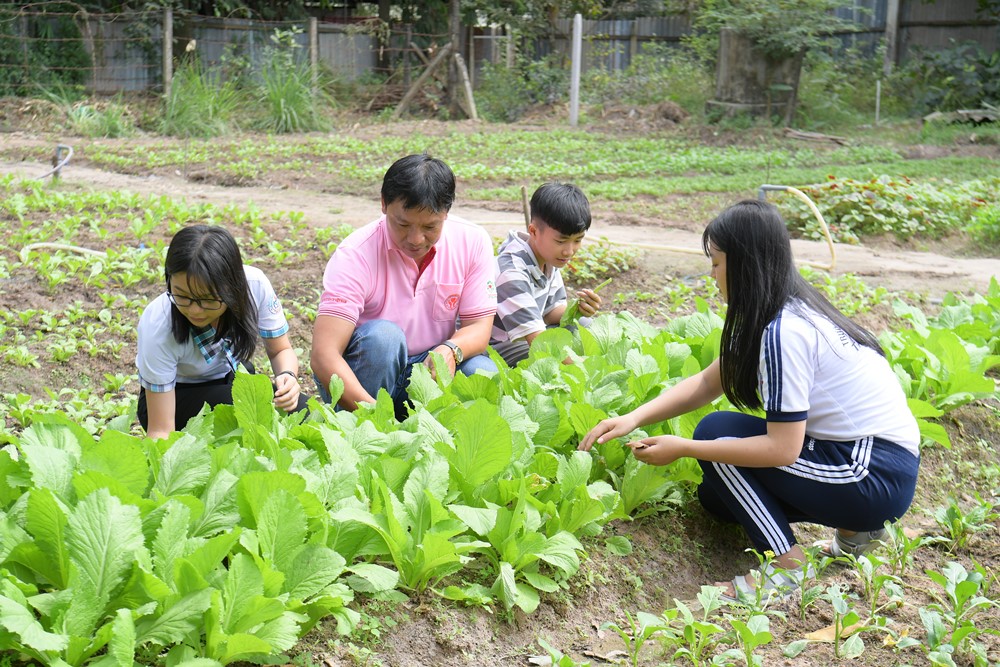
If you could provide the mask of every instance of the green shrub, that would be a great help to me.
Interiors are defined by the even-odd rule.
[[[882,176],[866,181],[839,179],[831,175],[826,183],[800,188],[813,200],[823,216],[835,241],[857,243],[862,236],[891,234],[901,239],[917,236],[938,237],[963,228],[985,200],[994,200],[1000,190],[1000,177],[958,184],[947,182],[916,182],[904,176],[896,178]],[[804,203],[788,194],[779,198],[787,212],[785,216],[790,228],[810,238],[821,239],[821,233],[813,215]]]
[[[260,128],[266,131],[278,133],[301,132],[325,129],[326,124],[320,111],[322,102],[327,101],[318,84],[314,92],[311,66],[300,54],[301,47],[294,38],[302,30],[294,28],[288,31],[276,30],[271,37],[272,45],[265,49],[257,96],[263,107],[265,114]]]
[[[922,115],[935,110],[948,111],[966,108],[981,108],[985,103],[994,104],[1000,103],[1000,51],[987,52],[976,42],[953,43],[949,48],[933,51],[914,48],[915,54],[902,70],[899,77],[897,93],[910,101],[911,109]]]
[[[160,128],[162,134],[183,137],[200,137],[205,138],[223,135],[229,132],[234,114],[241,104],[241,98],[235,84],[223,78],[219,70],[205,70],[196,58],[184,63],[175,71],[169,96],[166,101]]]
[[[530,106],[537,104],[549,104],[565,99],[568,93],[568,72],[558,64],[555,58],[551,57],[535,62],[520,61],[512,68],[485,62],[476,95],[477,109],[484,119],[494,122],[512,122],[521,118]]]
[[[874,117],[876,94],[876,82],[881,76],[882,59],[879,55],[872,57],[853,51],[835,54],[824,51],[816,50],[808,52],[802,71],[799,85],[796,117],[798,126],[814,129],[852,125],[873,121]],[[885,96],[882,109],[886,111]]]
[[[581,86],[584,100],[592,104],[598,104],[619,102],[629,104],[645,105],[670,100],[692,113],[701,113],[713,90],[712,75],[688,50],[658,44],[644,45],[642,52],[635,55],[626,69],[620,72],[612,72],[599,68],[589,70]]]
[[[1000,242],[1000,205],[994,202],[993,203],[985,204],[977,211],[971,223],[968,228],[968,231],[973,238],[982,243],[992,245],[995,249]]]

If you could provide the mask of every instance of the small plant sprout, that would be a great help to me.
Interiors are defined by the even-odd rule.
[[[902,577],[906,570],[913,562],[913,554],[921,547],[941,542],[946,542],[947,538],[936,536],[918,535],[911,538],[900,523],[886,523],[886,536],[883,540],[893,574]]]
[[[919,610],[927,635],[927,644],[931,655],[942,651],[947,654],[967,654],[974,659],[976,665],[987,664],[984,646],[976,640],[986,633],[997,634],[996,630],[978,627],[973,617],[990,607],[1000,607],[999,603],[982,595],[983,577],[978,571],[969,572],[959,563],[953,561],[946,564],[941,572],[927,570],[926,574],[943,589],[944,595],[932,593],[938,601]]]
[[[850,608],[848,597],[840,585],[832,585],[827,588],[825,594],[821,597],[831,603],[834,618],[833,629],[833,640],[835,657],[839,658],[851,659],[860,656],[864,650],[864,645],[859,634],[851,634],[852,627],[860,622],[860,616]],[[845,642],[845,635],[850,635]]]
[[[736,633],[740,649],[736,654],[741,654],[748,667],[761,667],[763,663],[763,657],[754,654],[757,648],[768,644],[772,641],[772,635],[769,629],[769,618],[763,614],[753,614],[746,622],[735,618],[730,618],[729,621]]]
[[[995,504],[990,500],[984,499],[976,492],[976,503],[969,511],[964,512],[954,497],[950,498],[949,504],[934,511],[933,516],[938,525],[943,529],[945,535],[951,543],[949,550],[953,552],[966,546],[974,534],[995,528],[991,523],[1000,517],[1000,513],[994,512]]]
[[[701,665],[707,656],[718,643],[719,637],[726,632],[721,626],[709,620],[724,604],[721,598],[724,589],[716,586],[702,586],[697,598],[701,606],[701,617],[697,617],[685,603],[675,599],[676,608],[672,611],[677,619],[676,624],[679,628],[679,634],[676,639],[676,643],[680,644],[673,655],[673,659],[683,658],[689,660],[695,666]]]
[[[554,667],[590,667],[591,662],[577,662],[572,657],[561,652],[559,649],[552,646],[540,636],[537,640],[540,647],[546,652],[547,656],[533,656],[528,659],[529,664],[536,665],[542,665]]]
[[[639,655],[643,645],[654,635],[658,633],[670,633],[670,626],[663,616],[658,616],[645,612],[638,612],[634,618],[628,611],[623,610],[628,625],[623,626],[613,621],[604,622],[601,626],[602,630],[612,630],[623,640],[632,665],[637,667],[639,663]]]
[[[890,562],[882,559],[873,554],[866,554],[859,557],[848,556],[854,567],[854,571],[862,585],[864,597],[869,602],[869,617],[874,620],[885,608],[901,606],[904,598],[900,578],[889,572],[879,571],[891,567]],[[888,600],[880,606],[880,597],[884,593]]]

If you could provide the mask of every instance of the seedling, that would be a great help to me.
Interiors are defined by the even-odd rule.
[[[745,622],[735,618],[730,618],[730,623],[736,632],[741,651],[747,667],[759,667],[763,665],[763,658],[754,653],[757,648],[768,644],[772,641],[772,635],[769,629],[769,618],[763,614],[754,614]]]
[[[935,510],[933,516],[938,525],[944,529],[946,536],[951,543],[948,551],[953,551],[964,548],[974,534],[995,528],[991,523],[1000,517],[1000,513],[995,512],[993,502],[982,498],[976,493],[976,504],[968,512],[964,512],[954,497],[950,498],[949,505]]]
[[[643,646],[650,638],[659,633],[672,633],[669,620],[662,616],[657,616],[644,612],[638,612],[634,618],[627,610],[623,610],[627,622],[625,626],[613,621],[609,621],[602,624],[600,629],[605,630],[610,629],[620,636],[625,644],[632,666],[637,667],[639,663],[639,655]]]
[[[840,585],[832,585],[827,588],[823,598],[830,602],[833,610],[834,622],[834,649],[835,655],[838,659],[843,658],[850,659],[860,656],[864,650],[864,645],[859,634],[853,634],[844,641],[844,634],[845,630],[860,621],[859,615],[851,609],[848,599]]]

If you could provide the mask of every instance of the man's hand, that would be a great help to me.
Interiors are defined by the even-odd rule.
[[[448,346],[441,344],[430,350],[423,363],[429,368],[432,377],[436,379],[436,369],[433,361],[432,354],[436,353],[441,355],[449,370],[451,376],[454,377],[457,368],[456,361],[453,350]]]

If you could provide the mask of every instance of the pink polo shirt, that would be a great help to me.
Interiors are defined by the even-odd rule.
[[[388,233],[384,216],[354,232],[338,246],[327,265],[323,281],[324,289],[318,311],[319,316],[328,315],[351,321],[357,326],[376,319],[389,320],[400,326],[406,336],[409,356],[425,352],[453,335],[459,318],[467,320],[494,316],[497,304],[492,244],[485,230],[460,218],[450,216],[445,220],[441,236],[434,247],[435,254],[421,274],[416,262],[401,252]]]

